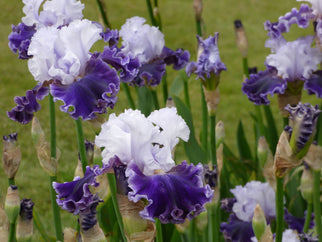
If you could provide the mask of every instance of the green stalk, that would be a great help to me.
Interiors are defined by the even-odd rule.
[[[185,102],[187,106],[189,109],[190,110],[191,110],[191,106],[190,101],[189,93],[188,78],[183,78],[184,90],[184,96]]]
[[[283,117],[283,128],[288,125],[289,125],[289,118],[287,117]]]
[[[208,224],[208,240],[209,242],[213,242],[214,240],[214,230],[213,232],[214,228],[214,214],[213,207],[214,206],[210,205],[207,210]]]
[[[153,99],[155,109],[158,109],[156,110],[160,109],[158,98],[157,93],[155,89],[152,89],[151,91]]]
[[[85,143],[84,138],[83,130],[82,126],[82,122],[81,117],[74,121],[76,121],[76,125],[77,137],[79,150],[82,167],[83,173],[85,174],[87,163],[87,159]]]
[[[153,10],[152,5],[150,0],[146,0],[147,8],[148,6],[148,11],[151,22],[153,26],[157,26],[153,13]]]
[[[15,185],[15,181],[14,178],[8,178],[8,185],[10,186]]]
[[[97,3],[102,17],[105,27],[111,28],[110,24],[108,20],[106,10],[104,4],[105,3],[101,0],[98,0],[96,1]]]
[[[202,26],[201,19],[198,19],[196,16],[196,31],[198,35],[202,37]]]
[[[311,202],[309,203],[308,203],[306,216],[304,225],[303,230],[304,233],[307,233],[311,220],[312,213],[313,209],[313,203]]]
[[[16,241],[15,235],[16,225],[15,223],[10,223],[9,236],[8,240],[9,242],[13,242]]]
[[[217,164],[216,153],[216,115],[213,113],[212,113],[208,116],[210,116],[210,156],[211,154],[210,158],[213,165],[215,165]]]
[[[276,220],[276,237],[275,241],[278,242],[282,242],[282,234],[284,230],[284,216],[283,197],[284,193],[283,188],[283,177],[276,177]]]
[[[320,193],[320,181],[321,171],[319,170],[314,170],[313,173],[313,204],[315,220],[315,228],[317,235],[318,233],[319,242],[321,242],[322,240],[322,236],[321,217],[321,212]]]
[[[117,190],[116,186],[116,182],[115,175],[110,173],[108,173],[107,176],[110,188],[113,205],[117,220],[120,230],[123,240],[123,241],[127,241],[127,240],[124,233],[123,223],[122,219],[118,206],[116,194]]]
[[[33,210],[33,223],[37,229],[44,240],[44,241],[48,241],[50,240],[42,224],[38,215],[35,210],[35,207]]]
[[[128,85],[126,83],[122,82],[122,85],[125,92],[128,103],[131,109],[136,109],[135,106],[135,104],[130,92]]]
[[[163,242],[162,228],[161,223],[159,219],[156,219],[156,241],[159,242]]]
[[[242,59],[243,63],[243,68],[244,74],[248,79],[249,75],[248,62],[248,61],[247,57],[243,57],[243,61]]]
[[[162,84],[163,97],[164,103],[165,104],[166,104],[168,97],[168,88],[167,79],[166,72],[162,78],[162,82],[161,80]]]
[[[56,176],[50,176],[50,185],[49,183],[50,191],[51,203],[54,221],[55,231],[56,235],[56,239],[60,241],[63,241],[63,234],[61,222],[60,211],[58,206],[56,202],[56,193],[54,189],[53,190],[52,182],[57,181]],[[55,105],[53,100],[53,96],[49,93],[49,108],[50,128],[50,140],[51,156],[52,158],[56,158],[56,134],[55,109]]]
[[[217,202],[214,207],[213,210],[214,208],[214,221],[213,225],[214,223],[213,231],[214,237],[214,241],[220,241],[220,207],[219,202]]]
[[[208,134],[208,115],[207,104],[205,98],[205,96],[203,90],[202,83],[200,83],[201,95],[202,114],[202,128],[201,139],[201,143],[203,148],[207,155]]]

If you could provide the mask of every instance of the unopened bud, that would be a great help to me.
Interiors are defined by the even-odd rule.
[[[284,92],[283,94],[278,94],[278,104],[280,112],[283,117],[287,117],[289,116],[289,112],[285,110],[285,108],[288,104],[292,106],[296,106],[301,100],[301,96],[304,82],[300,80],[295,80],[297,81],[289,82],[287,88]]]
[[[204,85],[203,84],[203,89],[207,105],[208,113],[211,114],[215,114],[220,100],[220,96],[219,89],[217,88],[213,90],[211,89],[206,89],[208,88]]]
[[[18,219],[16,234],[17,241],[30,241],[32,240],[33,232],[33,209],[34,203],[30,200],[32,199],[23,199],[21,202],[19,218]]]
[[[7,191],[7,195],[6,195],[4,208],[7,215],[8,219],[11,224],[15,223],[15,222],[20,211],[20,202],[18,190],[17,186],[9,186]]]
[[[273,235],[271,230],[270,225],[267,225],[265,230],[264,233],[259,241],[260,242],[274,242]]]
[[[21,162],[21,154],[20,147],[17,143],[17,133],[12,133],[7,136],[3,136],[3,164],[5,172],[9,179],[13,179],[15,176],[17,172]]]
[[[69,227],[65,227],[67,228],[64,228],[64,233],[63,231],[64,237],[64,242],[77,242],[77,233],[78,235],[77,231]]]
[[[257,204],[254,211],[254,215],[252,221],[252,225],[254,233],[257,239],[260,240],[263,235],[265,231],[266,227],[267,224],[265,215],[260,205],[261,204]]]
[[[9,228],[8,219],[6,213],[2,207],[0,205],[0,241],[8,241],[9,232]]]
[[[304,169],[301,178],[300,189],[302,196],[308,203],[312,203],[313,201],[313,173],[311,169],[304,163]]]
[[[78,159],[77,165],[75,169],[74,176],[75,177],[82,177],[80,178],[84,177],[84,173],[82,168],[82,164],[80,159]]]
[[[166,107],[172,108],[170,107],[175,107],[175,103],[173,99],[174,98],[168,98],[166,102]]]
[[[197,21],[201,21],[201,18],[203,9],[203,5],[202,0],[194,0],[193,3],[193,7],[195,12],[195,16]]]
[[[264,136],[261,136],[259,139],[257,149],[257,155],[260,167],[263,168],[267,162],[269,160],[273,160],[273,156],[271,151],[270,150],[269,146]]]
[[[94,153],[94,142],[86,140],[85,141],[85,150],[86,148],[87,161],[88,165],[91,165],[89,166],[93,165]]]
[[[50,146],[48,142],[44,140],[43,142],[39,143],[39,145],[37,147],[37,153],[38,159],[42,168],[44,169],[49,176],[56,176],[58,163],[58,160],[60,156],[60,152],[57,148],[56,151],[56,158],[52,157],[51,156],[51,151]]]
[[[43,142],[45,139],[45,135],[43,130],[41,126],[38,118],[37,117],[33,117],[32,122],[31,134],[33,141],[36,146],[41,142]]]
[[[321,170],[322,168],[322,146],[317,145],[315,144],[311,144],[309,149],[305,157],[304,158],[305,161],[312,170],[317,171]]]
[[[221,121],[219,121],[216,125],[216,147],[218,148],[220,144],[224,143],[225,136],[225,132],[224,123]]]
[[[248,49],[248,42],[246,36],[241,20],[236,20],[234,21],[235,29],[236,40],[237,46],[238,48],[241,53],[242,57],[245,58],[247,57]]]

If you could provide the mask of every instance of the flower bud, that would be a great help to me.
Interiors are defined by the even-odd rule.
[[[19,214],[16,232],[16,235],[17,241],[32,241],[33,231],[33,209],[34,203],[30,200],[32,199],[23,199],[21,202],[20,210],[20,214]]]
[[[77,233],[78,235],[77,231],[69,227],[65,227],[67,228],[64,228],[64,233],[63,231],[64,237],[64,242],[77,242]]]
[[[248,49],[248,42],[246,36],[241,20],[235,20],[234,23],[235,27],[235,31],[236,39],[237,46],[243,58],[245,58],[247,57]]]
[[[74,177],[80,177],[80,178],[84,177],[84,173],[82,167],[81,161],[82,160],[78,159],[77,165],[74,172]]]
[[[260,167],[263,168],[265,164],[266,164],[268,160],[273,160],[273,156],[271,151],[270,150],[269,146],[264,136],[261,136],[259,139],[257,149],[257,155]]]
[[[300,183],[300,187],[299,187],[303,198],[309,203],[312,203],[313,201],[313,173],[311,169],[304,162],[304,169],[302,174]]]
[[[13,179],[15,176],[17,172],[20,165],[21,159],[21,154],[20,147],[17,143],[17,133],[12,133],[7,136],[3,136],[3,164],[5,172],[9,179]]]
[[[317,145],[312,143],[305,157],[304,158],[305,161],[312,170],[318,171],[322,169],[322,146]]]
[[[41,142],[43,142],[45,139],[45,135],[43,130],[41,126],[38,118],[37,117],[33,117],[32,122],[31,134],[33,141],[36,146]]]
[[[7,191],[7,195],[6,195],[4,208],[7,215],[8,219],[11,224],[14,224],[16,220],[20,210],[20,202],[18,190],[17,186],[9,186]]]
[[[49,143],[47,141],[43,141],[42,143],[41,141],[37,147],[37,154],[39,162],[41,166],[46,172],[49,176],[56,176],[58,163],[58,160],[60,156],[60,152],[57,148],[56,154],[56,158],[52,157],[51,156],[51,152]]]
[[[194,0],[193,3],[193,7],[195,12],[195,16],[197,21],[201,21],[202,12],[203,8],[203,5],[202,0]]]
[[[259,241],[260,242],[274,242],[273,237],[272,231],[271,230],[270,225],[267,225],[265,230],[264,233]]]
[[[265,215],[260,205],[261,204],[257,204],[254,211],[254,215],[252,221],[252,225],[254,233],[257,239],[260,240],[264,233],[266,228],[266,224],[267,224]]]
[[[211,114],[215,114],[218,105],[220,100],[220,96],[219,89],[217,88],[213,90],[209,90],[205,85],[203,85],[203,89],[207,105],[208,113]],[[219,76],[218,77],[219,79]],[[219,81],[218,82],[219,84]]]
[[[216,147],[218,148],[220,144],[222,144],[224,142],[225,136],[225,132],[224,123],[221,121],[219,121],[216,125]]]
[[[9,233],[9,228],[8,219],[6,213],[2,207],[0,205],[0,241],[8,241]]]

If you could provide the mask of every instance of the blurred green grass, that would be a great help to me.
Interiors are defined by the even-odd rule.
[[[236,155],[236,129],[240,119],[244,124],[246,134],[252,146],[254,145],[253,124],[249,114],[255,108],[241,92],[241,84],[243,80],[243,75],[241,57],[235,43],[235,36],[233,23],[234,19],[241,19],[247,35],[249,46],[249,66],[257,66],[259,70],[263,70],[265,58],[270,50],[263,47],[267,36],[263,26],[264,20],[277,21],[279,16],[283,15],[294,7],[299,7],[300,3],[293,0],[280,1],[276,0],[244,0],[240,1],[232,0],[205,0],[203,14],[204,24],[207,36],[219,31],[219,46],[221,59],[227,65],[227,71],[222,73],[219,87],[221,95],[221,99],[217,113],[217,121],[221,120],[225,123],[226,135],[226,141]],[[26,90],[33,88],[36,84],[28,70],[27,62],[19,59],[9,50],[7,37],[11,31],[11,24],[18,24],[23,16],[22,9],[22,1],[7,1],[1,0],[0,31],[0,86],[0,129],[1,135],[6,135],[12,132],[18,132],[18,137],[22,152],[22,162],[16,178],[16,182],[19,188],[21,198],[32,198],[36,205],[36,209],[50,234],[54,234],[51,219],[50,200],[48,187],[49,179],[40,167],[30,137],[30,124],[24,126],[12,121],[7,117],[6,112],[14,106],[13,97],[24,95]],[[172,49],[181,48],[189,50],[191,54],[191,60],[195,60],[197,43],[195,35],[196,31],[192,1],[184,0],[162,0],[159,5],[166,45]],[[72,181],[78,156],[77,152],[76,131],[74,121],[65,113],[60,112],[58,105],[56,105],[57,123],[57,144],[62,153],[59,162],[58,181]],[[146,6],[144,0],[123,0],[121,1],[106,1],[108,17],[112,27],[119,29],[127,18],[134,16],[143,16],[150,23]],[[199,81],[191,77],[189,81],[190,95],[195,126],[198,134],[201,126],[200,91]],[[84,17],[92,20],[99,21],[99,12],[94,0],[85,0]],[[36,115],[40,120],[47,135],[49,138],[48,113],[48,99],[41,101],[42,108]],[[114,110],[108,111],[119,113],[128,107],[124,94],[121,90]],[[0,169],[0,191],[2,198],[6,194],[7,180],[2,167]],[[278,130],[282,130],[282,122],[277,110],[276,97],[272,97],[272,109],[277,120]],[[63,225],[74,226],[74,218],[62,210]],[[85,137],[90,140],[94,139],[95,135],[89,124],[85,123],[84,128]],[[168,67],[168,82],[171,83],[177,73]],[[308,97],[304,92],[303,99],[315,105],[319,101],[313,97]],[[296,31],[287,35],[290,40],[296,38],[300,35]],[[158,88],[160,101],[162,87]],[[179,158],[185,159],[184,155],[180,153]]]

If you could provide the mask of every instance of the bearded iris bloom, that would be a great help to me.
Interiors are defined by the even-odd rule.
[[[113,166],[116,162],[126,166],[125,175],[127,179],[129,189],[128,194],[129,201],[137,202],[142,199],[148,200],[148,205],[140,213],[141,217],[153,221],[156,217],[163,223],[183,223],[186,218],[191,219],[204,210],[204,204],[211,201],[213,193],[209,185],[203,185],[203,169],[202,165],[188,165],[185,161],[181,164],[176,166],[171,154],[172,150],[178,142],[180,138],[187,141],[190,133],[188,127],[182,118],[176,114],[176,108],[166,108],[154,111],[147,119],[139,110],[127,110],[117,117],[112,114],[107,122],[102,125],[102,129],[100,133],[96,138],[95,143],[100,147],[105,147],[102,153],[103,159],[103,163]]]

